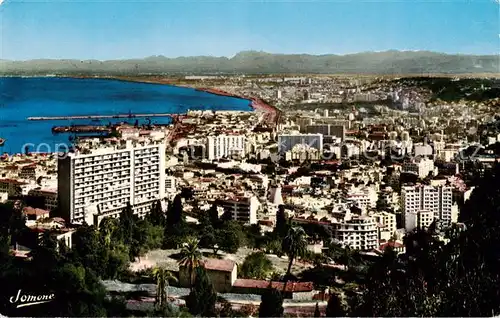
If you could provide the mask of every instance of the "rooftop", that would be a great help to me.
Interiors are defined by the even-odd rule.
[[[280,282],[272,282],[264,280],[244,279],[237,279],[233,285],[233,287],[262,289],[265,289],[270,287],[282,291],[284,287],[284,283]],[[308,292],[313,290],[313,282],[287,282],[286,285],[285,292]]]
[[[209,270],[220,271],[232,272],[236,264],[234,261],[230,260],[226,260],[212,259],[211,258],[204,261],[204,265],[205,269]]]

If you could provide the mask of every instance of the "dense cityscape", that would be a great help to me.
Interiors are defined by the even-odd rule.
[[[158,114],[172,117],[170,124],[143,123],[135,113],[124,114],[119,124],[54,127],[54,133],[67,133],[73,144],[67,152],[40,151],[35,144],[0,156],[0,205],[2,289],[0,296],[11,301],[1,303],[0,313],[9,316],[199,316],[241,317],[324,316],[490,316],[499,314],[500,279],[498,250],[500,223],[500,173],[497,163],[500,159],[500,81],[494,77],[437,76],[423,77],[296,75],[217,75],[157,76],[120,76],[108,80],[179,85],[222,96],[248,99],[251,111],[196,109],[176,114]],[[42,302],[36,306],[23,306],[37,299]]]

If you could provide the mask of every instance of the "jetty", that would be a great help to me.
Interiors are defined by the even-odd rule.
[[[86,115],[64,116],[49,116],[33,117],[29,117],[26,119],[32,121],[55,120],[67,120],[88,119],[101,119],[124,118],[137,118],[160,117],[173,117],[182,116],[183,114],[162,113],[138,114],[133,114],[130,113],[126,114],[104,115]]]

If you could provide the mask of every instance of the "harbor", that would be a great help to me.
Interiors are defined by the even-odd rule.
[[[48,116],[32,117],[28,117],[27,120],[32,121],[37,121],[60,120],[75,120],[88,119],[92,120],[109,119],[132,118],[137,118],[160,117],[172,117],[181,116],[184,114],[162,113],[156,113],[144,114],[146,113],[138,114],[129,113],[127,114],[103,115],[86,115],[64,116]]]

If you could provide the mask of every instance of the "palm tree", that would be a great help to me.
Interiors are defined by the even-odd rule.
[[[99,226],[100,234],[101,232],[105,245],[105,246],[109,247],[111,243],[113,235],[118,228],[117,219],[111,218],[104,218],[101,222]]]
[[[155,267],[153,270],[153,277],[155,278],[157,287],[156,288],[156,294],[155,305],[160,309],[165,307],[168,303],[168,294],[169,280],[177,281],[177,278],[169,271],[162,267]]]
[[[282,244],[282,248],[284,252],[288,255],[289,259],[289,263],[287,271],[285,277],[289,277],[290,273],[291,273],[291,269],[293,262],[296,257],[300,257],[304,255],[307,249],[307,235],[302,227],[290,227],[287,235],[284,239]]]
[[[199,266],[201,261],[202,255],[200,251],[198,245],[200,241],[193,237],[189,237],[184,244],[181,250],[180,255],[181,257],[179,261],[179,265],[187,267],[189,272],[190,286],[194,285],[193,284],[193,277],[194,269]]]

